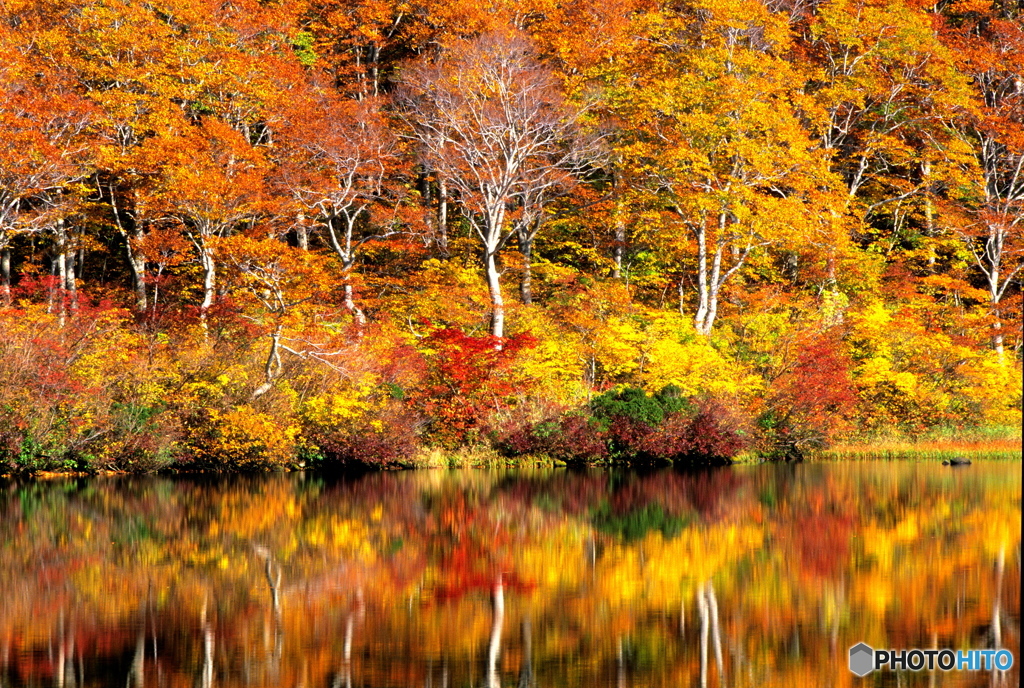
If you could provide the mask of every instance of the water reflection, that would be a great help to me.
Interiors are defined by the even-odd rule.
[[[1007,648],[1019,655],[1020,599],[1021,465],[992,463],[957,472],[934,465],[875,463],[740,467],[702,472],[431,471],[373,474],[349,479],[280,475],[200,480],[157,478],[75,480],[0,486],[0,686],[451,686],[843,686],[850,685],[991,686],[1019,684],[1019,672],[902,672],[857,679],[847,670],[847,647],[863,640],[874,647]]]

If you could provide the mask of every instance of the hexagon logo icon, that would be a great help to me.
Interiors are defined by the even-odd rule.
[[[862,642],[856,645],[851,647],[849,651],[849,667],[852,673],[860,677],[865,676],[873,671],[874,667],[874,653],[873,648]]]

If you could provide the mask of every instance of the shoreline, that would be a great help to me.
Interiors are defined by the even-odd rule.
[[[960,457],[967,458],[974,462],[1005,462],[1024,461],[1024,454],[1020,441],[1005,440],[994,442],[969,442],[958,445],[948,443],[895,441],[871,443],[840,443],[829,449],[809,452],[805,458],[797,461],[771,460],[752,453],[739,455],[728,460],[702,463],[687,463],[608,461],[584,463],[569,463],[541,455],[527,455],[511,458],[503,457],[488,449],[446,451],[435,449],[420,451],[406,464],[391,466],[382,466],[370,464],[328,464],[310,465],[305,462],[254,469],[225,466],[213,468],[193,468],[170,466],[147,470],[101,469],[92,471],[74,470],[46,470],[0,473],[0,480],[28,480],[42,481],[70,478],[120,477],[145,475],[198,476],[305,472],[314,473],[348,473],[415,470],[439,470],[573,468],[614,468],[638,470],[672,468],[696,470],[731,466],[797,463],[841,463],[855,461],[896,461],[940,464],[942,460]]]

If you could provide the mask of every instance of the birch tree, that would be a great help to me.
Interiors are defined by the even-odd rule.
[[[528,40],[517,34],[508,32],[488,34],[456,45],[433,58],[422,61],[403,71],[398,97],[402,115],[409,125],[423,165],[439,174],[458,198],[463,215],[482,244],[481,258],[489,293],[491,308],[491,334],[500,339],[505,333],[505,306],[501,285],[500,252],[516,234],[516,218],[524,206],[536,211],[545,191],[567,183],[584,165],[585,152],[594,148],[583,144],[579,120],[583,110],[568,104],[553,72],[541,62]],[[525,233],[532,242],[533,229]]]
[[[991,343],[996,352],[1003,353],[1006,322],[1020,319],[1003,303],[1008,296],[1019,292],[1021,271],[1024,267],[1024,29],[1018,17],[996,16],[980,22],[976,17],[947,27],[944,37],[956,50],[961,70],[972,77],[972,85],[980,105],[961,131],[963,138],[971,142],[980,175],[976,181],[977,193],[963,221],[954,222],[955,229],[965,241],[985,281],[992,319]],[[961,213],[953,212],[951,220]]]
[[[196,126],[186,126],[182,132],[147,141],[147,151],[161,171],[158,181],[142,203],[176,223],[194,247],[202,272],[202,297],[198,312],[203,322],[217,295],[217,262],[215,252],[215,238],[228,236],[239,227],[253,224],[265,208],[265,161],[260,151],[256,150],[233,129],[219,120],[209,119]]]
[[[60,289],[64,289],[68,282],[65,260],[67,256],[64,221],[68,206],[64,188],[88,176],[87,158],[89,145],[86,135],[93,118],[89,106],[68,90],[58,74],[36,74],[27,57],[8,44],[0,50],[0,300],[7,302],[10,298],[11,274],[10,244],[16,235],[50,230],[55,236],[59,245],[53,264],[61,266]]]
[[[701,4],[687,10],[661,10],[637,19],[637,31],[651,35],[623,56],[612,95],[612,106],[623,122],[617,151],[644,199],[664,213],[662,226],[649,229],[653,242],[667,252],[693,260],[698,303],[694,316],[696,330],[705,336],[712,332],[725,284],[745,266],[754,250],[773,244],[796,243],[814,228],[819,210],[830,203],[837,185],[820,156],[812,155],[813,142],[803,126],[800,108],[802,75],[784,59],[791,42],[785,21],[771,15],[760,2],[739,1]]]
[[[355,303],[350,275],[356,263],[359,249],[368,241],[384,239],[397,233],[390,222],[374,223],[372,211],[390,205],[393,211],[397,194],[393,179],[399,163],[397,138],[388,128],[379,106],[379,99],[369,98],[359,103],[322,90],[313,90],[289,115],[280,135],[283,161],[279,169],[279,179],[304,216],[308,215],[316,227],[322,229],[326,242],[341,261],[345,276],[344,291],[345,305],[359,326],[365,325],[365,314]],[[301,226],[297,229],[300,248],[308,248],[307,227]]]

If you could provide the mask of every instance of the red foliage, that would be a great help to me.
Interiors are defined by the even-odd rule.
[[[704,400],[697,403],[696,413],[677,412],[669,415],[657,426],[623,415],[614,415],[604,428],[600,420],[579,414],[555,414],[539,422],[522,419],[506,422],[496,431],[494,442],[497,449],[507,455],[542,454],[570,463],[592,463],[612,458],[643,462],[692,464],[705,463],[724,463],[747,447],[749,442],[738,418],[722,404],[713,400]]]
[[[801,562],[801,572],[812,577],[832,580],[837,576],[849,560],[850,539],[855,524],[851,516],[840,514],[821,512],[801,515],[793,523],[791,538],[797,547]]]
[[[489,335],[473,337],[453,328],[445,328],[434,332],[424,339],[424,344],[434,350],[434,354],[428,357],[430,369],[420,402],[425,416],[433,419],[429,434],[443,446],[453,446],[464,443],[478,428],[485,413],[506,407],[514,394],[523,391],[526,381],[516,372],[515,363],[518,352],[536,345],[536,339],[527,333],[501,339]]]
[[[746,449],[749,443],[741,430],[741,422],[733,412],[720,402],[707,398],[699,403],[697,413],[691,420],[686,429],[685,442],[688,457],[709,459],[734,456]]]
[[[367,423],[364,427],[348,432],[312,437],[329,462],[350,466],[396,467],[406,465],[418,446],[418,430],[421,422],[419,416],[413,411],[395,404],[383,411],[379,419],[384,423],[386,430],[382,433]]]
[[[842,342],[837,333],[829,331],[805,342],[800,346],[794,365],[776,381],[768,400],[770,411],[770,422],[766,423],[770,442],[786,453],[799,454],[803,447],[824,447],[845,427],[855,408],[856,398],[851,379],[852,361],[843,348]]]
[[[706,517],[714,517],[732,497],[742,484],[742,478],[733,471],[712,469],[693,472],[679,472],[669,469],[642,476],[634,475],[624,483],[618,485],[610,502],[614,514],[622,514],[640,510],[650,505],[658,505],[666,514],[680,515],[693,510]]]
[[[693,415],[682,412],[672,413],[661,423],[655,427],[639,421],[619,416],[612,421],[609,434],[621,454],[647,461],[685,464],[724,463],[747,447],[748,443],[742,432],[739,420],[722,404],[713,400],[698,401],[697,413]]]
[[[585,415],[569,414],[550,418],[538,423],[533,423],[523,420],[504,423],[498,431],[494,444],[500,451],[509,456],[528,454],[545,455],[572,464],[592,463],[608,458],[607,433]]]

